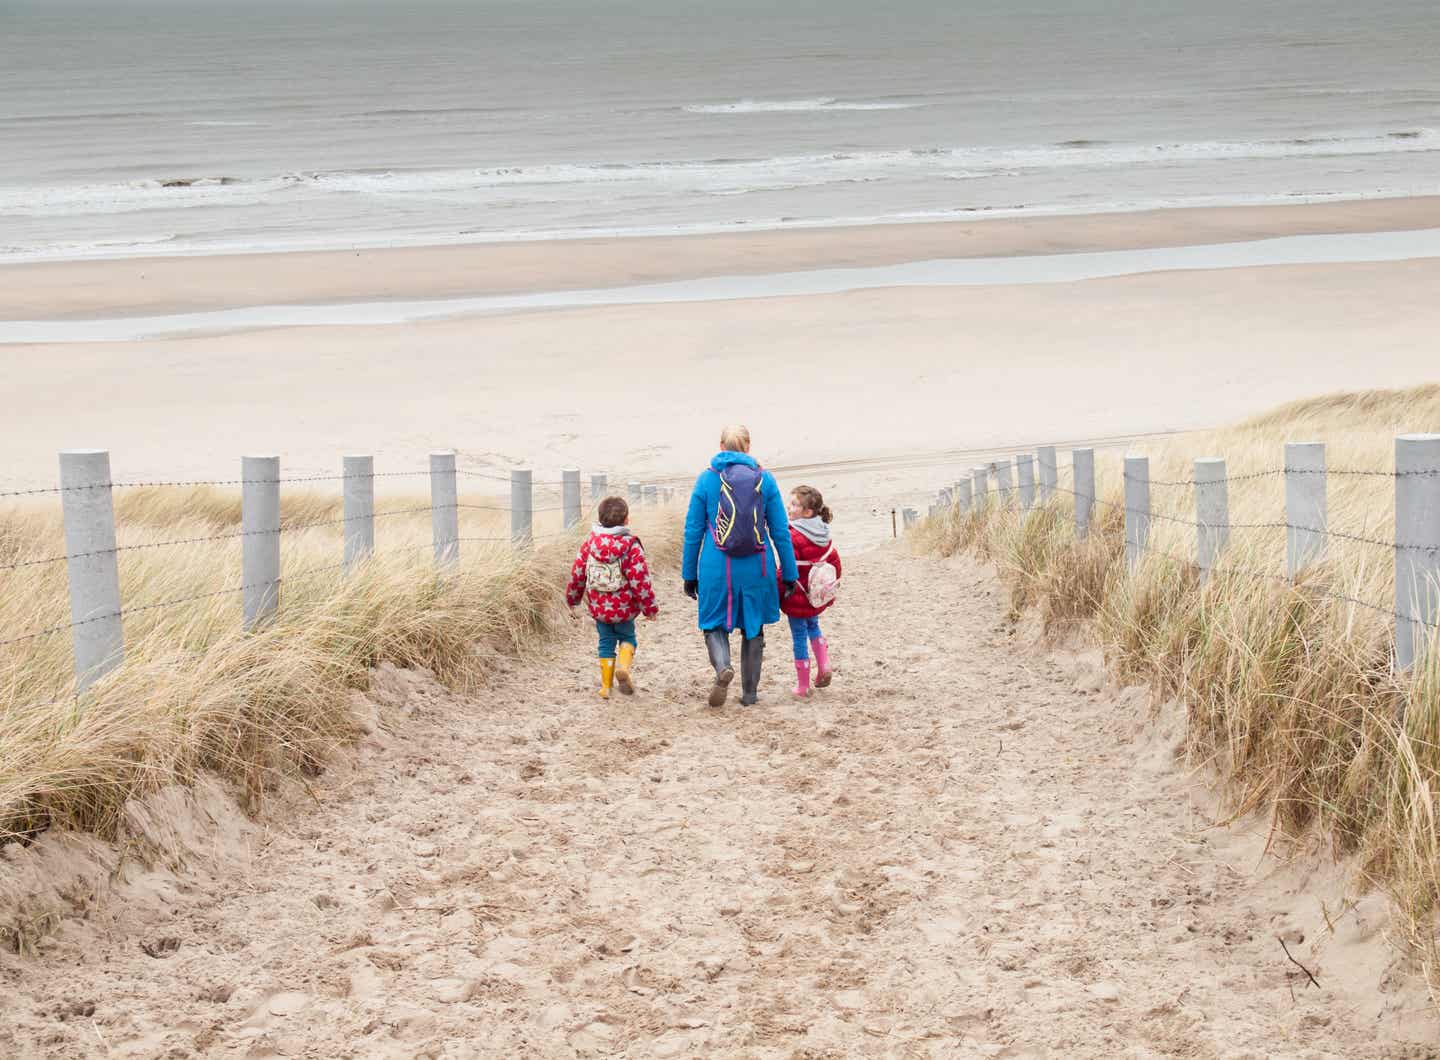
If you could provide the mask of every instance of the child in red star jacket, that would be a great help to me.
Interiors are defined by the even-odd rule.
[[[583,545],[573,565],[566,596],[567,605],[573,609],[584,598],[597,627],[601,682],[600,697],[608,700],[613,683],[627,696],[635,691],[631,673],[636,647],[635,618],[642,614],[648,622],[659,614],[642,543],[628,528],[628,503],[621,497],[607,497],[598,506],[598,522]]]
[[[790,533],[800,576],[796,589],[788,595],[781,589],[781,610],[788,618],[793,638],[797,684],[793,694],[798,698],[808,698],[811,693],[812,667],[810,657],[812,647],[814,655],[813,684],[821,689],[830,685],[833,675],[830,664],[828,642],[820,629],[819,616],[831,606],[836,598],[842,570],[840,557],[833,544],[829,526],[832,514],[818,489],[802,485],[791,491],[788,507]]]

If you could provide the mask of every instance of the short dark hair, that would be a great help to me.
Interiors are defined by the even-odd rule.
[[[629,512],[628,504],[625,499],[617,496],[613,496],[603,499],[600,503],[598,509],[598,516],[601,527],[610,528],[624,525],[628,518]]]

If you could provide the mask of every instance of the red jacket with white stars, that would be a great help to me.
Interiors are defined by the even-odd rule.
[[[630,621],[642,613],[649,618],[658,615],[659,609],[652,585],[642,543],[624,527],[602,528],[597,526],[582,546],[572,568],[571,576],[566,592],[567,606],[574,607],[584,598],[591,616],[598,621],[613,623]],[[625,587],[613,592],[602,592],[586,589],[586,560],[593,555],[599,562],[611,562],[619,558],[626,581]]]

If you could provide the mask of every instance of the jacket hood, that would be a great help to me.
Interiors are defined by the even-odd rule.
[[[792,518],[789,522],[790,527],[798,532],[811,542],[820,547],[827,547],[831,539],[830,527],[818,515],[807,518]]]
[[[623,556],[638,539],[634,537],[628,527],[616,527],[606,528],[596,525],[589,540],[589,553],[600,562],[611,562]]]
[[[740,465],[751,467],[759,467],[759,462],[749,454],[729,451],[724,451],[717,454],[711,461],[711,468],[718,473],[731,466]]]

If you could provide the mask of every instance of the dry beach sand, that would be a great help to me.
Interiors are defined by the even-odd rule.
[[[59,448],[108,446],[117,480],[230,477],[241,452],[278,452],[288,473],[329,473],[343,452],[373,452],[380,471],[420,467],[429,448],[458,447],[462,467],[496,470],[527,463],[548,479],[567,463],[623,478],[691,474],[709,456],[719,424],[743,418],[770,466],[826,464],[810,473],[855,524],[878,539],[894,501],[922,502],[988,449],[1183,429],[1226,422],[1279,402],[1339,388],[1401,386],[1431,379],[1440,257],[1405,261],[1154,272],[1075,282],[982,287],[889,287],[818,295],[537,310],[376,326],[275,327],[140,341],[0,346],[8,397],[0,487],[51,485]],[[0,266],[0,341],[9,321],[203,310],[278,302],[339,302],[529,291],[962,256],[1037,254],[1434,226],[1437,199],[1406,200],[651,239]],[[896,458],[891,466],[846,463],[878,456]]]
[[[38,957],[0,956],[1,1050],[7,1056],[578,1057],[1422,1057],[1438,1031],[1423,988],[1393,957],[1380,895],[1347,904],[1321,859],[1298,851],[1289,865],[1263,859],[1265,821],[1212,828],[1207,794],[1174,757],[1182,720],[1168,713],[1152,723],[1144,689],[1106,689],[1096,657],[1035,649],[1011,632],[994,578],[966,562],[917,559],[882,549],[847,564],[847,598],[829,620],[839,677],[807,703],[785,695],[786,643],[777,629],[759,709],[705,709],[702,654],[689,611],[668,577],[661,622],[642,628],[635,698],[593,699],[589,630],[501,674],[481,696],[457,700],[423,676],[386,669],[359,708],[372,731],[357,750],[253,826],[237,822],[222,797],[161,800],[179,846],[197,852],[178,873],[121,865],[119,893],[81,920],[68,919]],[[52,837],[13,859],[15,868],[70,872],[82,858]],[[115,856],[98,859],[101,887]],[[1286,957],[1280,939],[1320,984]]]
[[[1440,1033],[1423,989],[1390,949],[1383,897],[1346,901],[1337,870],[1306,851],[1286,865],[1263,858],[1266,821],[1213,828],[1208,793],[1173,759],[1180,719],[1151,720],[1143,691],[1104,689],[1098,659],[1017,641],[992,577],[970,565],[857,549],[888,537],[893,503],[920,503],[991,449],[1185,429],[1224,422],[1309,393],[1433,381],[1440,259],[1160,272],[1065,283],[868,289],[822,295],[557,309],[377,326],[276,327],[132,342],[4,344],[4,321],[138,315],[284,302],[336,302],[543,290],[945,257],[1033,254],[1436,226],[1436,199],[598,242],[0,266],[0,363],[9,400],[0,435],[0,489],[53,485],[58,448],[108,446],[116,480],[234,477],[242,452],[279,452],[287,474],[336,473],[342,452],[374,452],[377,472],[418,468],[431,448],[457,447],[466,470],[532,466],[548,482],[564,464],[636,478],[694,475],[724,422],[748,421],[764,461],[825,490],[847,553],[846,599],[830,622],[842,675],[824,697],[798,704],[784,696],[789,638],[774,630],[763,710],[710,712],[699,705],[704,658],[671,571],[661,623],[642,629],[638,697],[595,702],[589,627],[502,670],[482,696],[455,698],[423,676],[386,669],[356,706],[371,732],[253,822],[209,786],[134,808],[124,850],[57,836],[6,851],[4,910],[59,929],[37,955],[0,955],[0,1056],[929,1056],[1421,1057]]]

